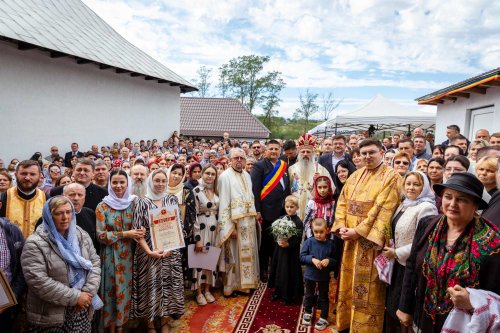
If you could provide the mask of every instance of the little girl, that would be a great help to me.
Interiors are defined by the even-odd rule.
[[[334,197],[334,189],[329,178],[325,176],[319,176],[314,181],[314,198],[309,201],[306,208],[304,221],[305,239],[312,237],[312,229],[311,222],[316,218],[323,218],[327,223],[328,230],[332,227],[334,219],[334,206],[335,202]]]
[[[285,304],[300,303],[304,292],[301,264],[299,259],[301,237],[303,230],[303,225],[301,220],[296,214],[299,205],[298,198],[290,195],[285,198],[285,210],[287,214],[279,219],[288,219],[294,222],[297,230],[297,236],[293,236],[286,240],[278,240],[273,254],[270,274],[269,278],[268,287],[275,288],[274,292],[271,297],[272,300],[282,299]]]

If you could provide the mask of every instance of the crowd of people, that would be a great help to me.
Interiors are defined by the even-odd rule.
[[[500,303],[500,164],[500,134],[481,129],[469,141],[455,124],[447,127],[447,141],[436,145],[433,133],[417,128],[411,133],[395,134],[380,141],[364,133],[320,138],[305,133],[296,140],[239,141],[224,133],[222,139],[196,139],[180,137],[176,132],[161,143],[154,139],[134,142],[128,138],[109,147],[93,145],[84,153],[75,142],[64,156],[55,145],[47,156],[38,151],[29,159],[0,160],[0,267],[19,303],[0,312],[0,328],[7,333],[22,322],[27,332],[121,332],[130,319],[143,320],[149,332],[169,332],[185,312],[186,297],[193,297],[200,307],[217,301],[213,291],[218,289],[226,298],[249,294],[264,282],[273,290],[271,301],[305,305],[301,323],[322,331],[329,326],[328,315],[334,310],[338,332],[439,332],[445,328],[461,331],[460,323],[469,323],[491,312],[488,330],[500,323],[495,319]],[[216,270],[189,267],[187,248],[166,251],[153,247],[149,211],[171,205],[179,207],[184,244],[194,244],[194,256],[212,246],[222,249]],[[275,237],[274,222],[283,220],[291,226],[289,237]],[[315,320],[313,308],[320,309],[320,318]],[[332,288],[336,299],[328,299]]]

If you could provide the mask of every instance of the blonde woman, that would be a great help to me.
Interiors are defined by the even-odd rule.
[[[496,174],[497,169],[498,159],[493,157],[484,157],[478,161],[475,167],[476,175],[483,185],[488,194],[493,195],[497,191]]]

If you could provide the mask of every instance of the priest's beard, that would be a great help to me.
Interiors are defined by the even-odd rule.
[[[299,172],[299,177],[301,181],[309,181],[313,179],[314,173],[315,172],[314,168],[314,164],[312,159],[308,160],[309,159],[303,159],[303,158],[299,153],[298,159],[299,167],[300,165]]]
[[[132,187],[131,191],[133,195],[137,195],[139,197],[144,197],[146,193],[146,184],[140,181],[135,181],[132,183]]]

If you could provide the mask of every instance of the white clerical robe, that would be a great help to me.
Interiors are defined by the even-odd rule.
[[[245,171],[237,172],[233,168],[229,168],[221,174],[218,182],[219,200],[218,245],[222,250],[219,266],[219,270],[225,272],[224,285],[224,294],[229,295],[235,290],[247,292],[258,287],[259,279],[258,245],[256,223],[256,213],[250,175]],[[235,229],[237,233],[237,239],[229,238]]]
[[[314,174],[316,173],[320,176],[325,176],[329,178],[332,187],[332,191],[334,193],[335,187],[328,171],[328,170],[321,165],[315,163],[314,168],[314,173],[307,179],[301,178],[300,163],[296,163],[289,168],[289,174],[291,185],[291,193],[299,199],[299,208],[298,215],[303,222],[305,217],[305,213],[309,200],[313,199],[314,195]]]

